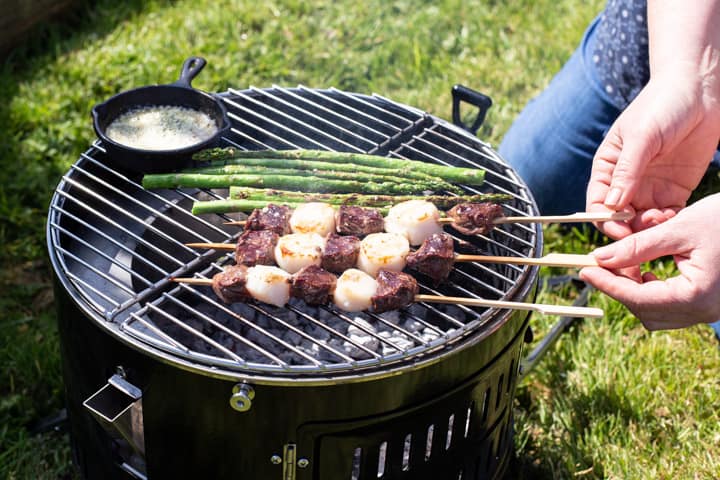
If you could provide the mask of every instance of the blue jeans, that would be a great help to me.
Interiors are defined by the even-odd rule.
[[[590,175],[593,156],[608,130],[621,111],[607,96],[601,87],[591,57],[596,26],[600,20],[596,18],[586,31],[580,45],[544,91],[528,103],[505,135],[498,149],[501,156],[511,164],[527,184],[537,203],[541,213],[548,215],[568,214],[585,210],[585,194]],[[712,162],[713,166],[720,166],[720,154],[716,153]]]
[[[498,149],[500,155],[510,163],[528,185],[541,213],[548,215],[568,214],[585,210],[585,196],[594,154],[612,124],[622,111],[611,102],[600,85],[591,57],[595,30],[600,20],[598,16],[588,27],[579,46],[561,70],[542,93],[529,102],[505,135]],[[712,324],[720,340],[720,322]],[[720,155],[716,154],[712,165],[720,165]]]

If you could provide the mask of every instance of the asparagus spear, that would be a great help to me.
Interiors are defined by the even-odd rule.
[[[230,199],[226,200],[200,201],[193,202],[192,213],[196,215],[211,213],[221,213],[242,212],[249,213],[253,210],[263,208],[269,203],[267,201],[246,199]],[[292,208],[296,208],[304,202],[298,202],[276,201],[274,203],[286,205]],[[377,208],[383,214],[387,214],[388,206]]]
[[[439,177],[409,168],[394,169],[348,163],[337,163],[322,161],[297,159],[289,162],[285,159],[277,158],[231,158],[211,161],[208,167],[195,168],[182,171],[186,172],[209,173],[216,172],[215,168],[234,166],[279,168],[288,169],[314,171],[328,171],[349,172],[356,176],[357,172],[396,178],[402,178],[404,183],[410,179],[417,180],[428,185],[428,190],[437,191],[443,190],[458,194],[462,194],[462,189],[446,181]],[[215,149],[211,151],[225,152],[229,149]]]
[[[194,201],[191,212],[196,215],[212,213],[220,214],[223,213],[240,212],[249,213],[255,209],[261,209],[267,206],[268,202],[260,200],[238,199],[240,200],[227,199],[229,200]],[[302,202],[291,202],[278,201],[274,203],[290,206],[293,209],[299,206]]]
[[[432,202],[440,209],[446,210],[459,203],[470,202],[500,202],[512,199],[512,195],[502,194],[482,194],[457,196],[441,195],[378,195],[319,193],[309,193],[281,190],[248,188],[250,187],[234,187],[230,188],[229,199],[242,199],[277,203],[292,202],[304,203],[309,202],[321,202],[333,204],[341,204],[371,207],[382,207],[409,200],[424,200]]]
[[[399,169],[406,168],[436,176],[445,180],[470,185],[481,185],[484,179],[484,170],[447,166],[418,161],[408,160],[364,154],[345,152],[337,152],[313,150],[276,150],[242,151],[231,148],[225,149],[213,149],[200,152],[193,157],[197,160],[226,160],[232,158],[277,158],[289,160],[318,160],[335,163],[352,163],[358,165],[372,166],[382,168]]]
[[[248,175],[275,175],[312,176],[331,179],[346,180],[352,180],[360,182],[374,182],[379,183],[386,182],[402,184],[413,183],[417,190],[439,191],[444,190],[446,185],[456,188],[441,180],[435,182],[431,177],[425,176],[431,180],[410,180],[395,175],[393,171],[387,170],[385,174],[331,170],[312,170],[294,169],[287,161],[282,162],[288,168],[277,167],[255,166],[239,164],[203,167],[183,170],[179,173],[189,174],[218,175],[233,175],[237,174]],[[331,168],[336,164],[325,163]]]
[[[391,194],[408,194],[421,193],[422,189],[412,184],[399,184],[388,182],[363,182],[351,180],[341,180],[322,178],[314,176],[268,175],[243,175],[239,174],[223,175],[213,175],[186,173],[174,173],[170,174],[149,174],[144,176],[142,182],[145,189],[162,188],[191,187],[202,188],[227,188],[231,186],[240,186],[278,188],[303,191],[308,190],[331,192],[353,192]]]

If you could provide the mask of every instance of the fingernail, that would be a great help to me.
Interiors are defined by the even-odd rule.
[[[599,261],[607,261],[613,258],[612,250],[606,247],[602,247],[595,250],[590,253]]]
[[[619,203],[622,192],[621,188],[616,187],[612,187],[608,193],[604,202],[605,205],[609,207],[614,207]]]

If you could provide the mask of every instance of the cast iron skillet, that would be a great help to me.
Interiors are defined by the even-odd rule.
[[[183,64],[179,80],[171,84],[141,87],[119,93],[102,103],[95,105],[92,110],[93,122],[95,132],[102,141],[102,145],[107,151],[107,162],[117,168],[125,171],[139,173],[156,173],[177,170],[190,164],[192,154],[203,149],[217,146],[221,137],[230,127],[226,109],[219,98],[191,87],[191,82],[206,65],[206,59],[199,57],[189,57]],[[208,114],[216,123],[218,130],[214,136],[206,140],[181,149],[163,150],[148,150],[135,148],[115,142],[106,136],[105,131],[107,126],[122,113],[145,106],[179,106],[194,109]]]

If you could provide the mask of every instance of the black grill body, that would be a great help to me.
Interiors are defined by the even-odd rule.
[[[251,410],[241,414],[227,405],[235,382],[212,378],[166,364],[113,339],[78,310],[60,286],[57,293],[64,374],[74,454],[84,479],[135,478],[119,466],[132,463],[132,456],[120,438],[112,438],[82,405],[122,365],[129,381],[143,390],[143,409],[147,478],[224,478],[281,479],[283,466],[271,463],[273,455],[283,456],[284,444],[295,443],[297,458],[310,460],[307,468],[296,468],[296,479],[377,479],[381,445],[387,441],[384,479],[495,479],[505,468],[511,452],[512,405],[527,318],[523,313],[508,314],[502,328],[478,342],[421,369],[379,379],[331,385],[255,385],[255,397]],[[412,435],[408,459],[403,463],[407,435]],[[428,459],[428,431],[431,426],[433,436]]]
[[[371,352],[357,360],[340,351],[333,359],[317,358],[268,334],[262,346],[276,352],[248,358],[239,345],[254,348],[249,334],[262,335],[253,325],[262,322],[294,329],[280,312],[259,305],[233,312],[216,303],[205,289],[173,285],[168,277],[194,274],[209,277],[228,259],[213,253],[195,253],[181,247],[183,242],[204,240],[232,242],[238,233],[222,226],[221,216],[213,222],[188,215],[190,200],[218,194],[195,190],[144,192],[135,178],[123,176],[106,165],[101,144],[85,152],[61,182],[52,201],[48,223],[48,245],[55,272],[56,296],[67,402],[75,458],[84,479],[170,478],[317,479],[483,479],[500,477],[508,463],[512,441],[512,404],[528,319],[526,312],[493,309],[419,306],[401,314],[436,333],[430,339],[407,332],[408,346],[397,350]],[[234,129],[223,142],[243,149],[296,148],[354,149],[377,154],[465,165],[464,155],[489,172],[483,191],[510,193],[515,198],[507,204],[514,214],[536,215],[536,207],[523,183],[495,153],[472,135],[427,114],[380,97],[302,88],[232,91],[223,94]],[[427,292],[524,301],[533,298],[537,282],[536,267],[459,265],[448,284],[437,291],[423,285]],[[541,228],[506,225],[486,237],[466,239],[488,254],[538,256],[542,250]],[[357,319],[331,310],[320,312],[292,305],[297,324],[321,322],[312,316],[321,312],[337,324],[362,325]],[[234,328],[231,347],[214,335],[229,325]],[[384,329],[390,320],[370,315],[363,320]],[[192,312],[192,317],[178,315],[180,308]],[[298,354],[280,357],[286,347]],[[343,338],[344,333],[331,329],[329,335]],[[330,349],[311,337],[313,345]]]

